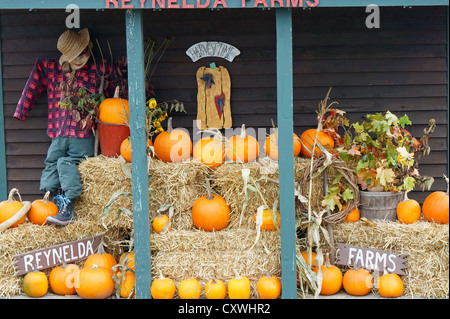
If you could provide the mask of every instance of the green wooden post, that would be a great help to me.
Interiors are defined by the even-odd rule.
[[[280,211],[281,247],[282,293],[282,299],[292,299],[297,298],[296,251],[295,208],[294,176],[293,135],[293,78],[292,55],[292,20],[291,9],[283,8],[276,8],[276,15],[277,57],[277,104],[278,132],[279,162],[279,177]]]
[[[145,94],[144,65],[143,33],[142,10],[138,9],[128,9],[126,12],[126,41],[127,47],[129,92],[131,145],[133,145],[133,150],[143,150],[132,152],[132,173],[133,212],[134,234],[134,245],[136,264],[136,299],[150,299],[151,271],[150,241],[149,226],[149,203],[147,157],[145,151],[147,147],[147,139],[145,128]]]

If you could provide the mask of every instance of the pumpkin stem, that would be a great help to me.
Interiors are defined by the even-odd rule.
[[[121,98],[119,97],[119,93],[120,89],[118,85],[115,90],[115,92],[113,98],[117,98],[115,99]]]
[[[19,198],[19,200],[22,204],[23,203],[22,200],[21,196],[17,188],[12,188],[10,192],[7,200],[8,203],[16,201],[14,198],[14,195],[17,194]]]
[[[240,280],[241,278],[241,277],[237,271],[238,270],[234,269],[235,274],[235,278],[236,280]]]
[[[408,191],[405,191],[404,196],[403,202],[404,201],[408,201],[409,199],[407,195]]]
[[[241,128],[240,138],[244,139],[244,137],[245,139],[247,135],[246,133],[245,124],[243,124]]]
[[[325,261],[324,266],[327,268],[331,267],[332,265],[330,261],[329,253],[326,253],[325,257]]]
[[[212,195],[210,183],[210,181],[207,177],[206,180],[206,185],[207,195],[207,199],[210,200],[214,199],[214,197]]]
[[[172,132],[173,128],[172,123],[172,117],[170,117],[168,118],[167,127],[167,132],[170,132],[168,133]]]
[[[262,270],[265,275],[269,280],[272,276],[269,272],[264,269]]]
[[[48,204],[49,202],[50,191],[47,191],[44,196],[42,200],[43,203]]]
[[[448,197],[449,194],[449,178],[446,178],[448,177],[444,174],[443,176],[446,181],[447,185],[447,192],[446,193]]]

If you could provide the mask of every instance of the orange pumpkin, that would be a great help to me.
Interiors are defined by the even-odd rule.
[[[340,269],[336,266],[330,263],[329,254],[326,255],[326,256],[324,265],[321,266],[322,274],[322,279],[320,295],[332,295],[337,293],[341,289],[343,281],[343,275]],[[318,266],[313,270],[318,274]]]
[[[199,299],[201,295],[201,286],[199,282],[194,278],[189,278],[191,279],[185,279],[181,281],[178,287],[178,296],[182,299]]]
[[[131,271],[127,271],[123,273],[121,272],[118,277],[119,277],[119,285],[120,291],[119,293],[122,298],[130,298],[134,297],[135,293],[134,289],[135,285],[135,274]]]
[[[394,298],[399,297],[403,294],[404,286],[401,279],[397,274],[393,273],[390,274],[385,271],[384,275],[378,278],[377,285],[378,291],[382,297],[387,298]]]
[[[159,214],[153,219],[152,226],[154,231],[159,234],[160,233],[161,233],[168,222],[170,221],[168,216],[167,215]],[[171,229],[173,227],[170,225],[167,231]]]
[[[34,224],[43,225],[47,224],[46,219],[49,216],[54,216],[58,214],[58,207],[52,202],[48,200],[49,194],[50,196],[50,191],[47,191],[42,200],[38,199],[33,201],[31,204],[30,210],[28,211],[27,216],[29,221]]]
[[[48,286],[49,288],[47,276],[43,272],[37,271],[32,272],[28,273],[24,276],[23,283],[23,290],[26,295],[30,297],[36,298],[43,297],[48,291]]]
[[[120,153],[124,159],[128,162],[131,162],[132,158],[131,139],[130,137],[126,137],[122,142],[120,146]],[[152,140],[148,139],[147,148],[147,153],[145,154],[149,154],[149,150],[148,152],[149,147],[153,146]]]
[[[345,222],[355,222],[359,220],[360,218],[360,211],[355,207],[349,212],[345,218]],[[344,211],[348,207],[347,205],[343,205],[342,207],[342,211]]]
[[[192,219],[194,224],[198,229],[206,231],[218,231],[223,229],[227,227],[229,223],[230,219],[230,209],[225,199],[219,195],[211,194],[209,180],[207,180],[207,193],[209,194],[198,198],[194,203],[192,210]]]
[[[278,212],[276,212],[276,218],[277,224],[276,226],[274,222],[275,218],[275,214],[274,214],[272,209],[267,210],[267,209],[263,211],[262,223],[260,227],[260,230],[266,230],[271,231],[279,229],[280,225],[280,216]],[[257,214],[255,214],[254,219],[255,223],[256,222]]]
[[[176,290],[176,286],[173,280],[172,279],[163,277],[162,272],[160,272],[160,278],[152,280],[151,289],[151,294],[153,299],[171,299],[174,297]]]
[[[113,124],[124,124],[128,122],[129,116],[129,104],[128,100],[119,98],[119,87],[117,87],[113,98],[107,98],[102,101],[99,106],[99,119],[101,122]]]
[[[317,267],[316,259],[316,255],[317,255],[315,252],[311,252],[311,257],[312,261],[310,263],[309,259],[309,255],[307,251],[301,251],[301,254],[306,263],[311,265],[311,268],[314,272]]]
[[[0,202],[0,224],[6,221],[12,217],[22,209],[25,207],[22,201],[19,193],[17,189],[13,188],[10,192],[7,200]],[[26,217],[26,212],[24,212],[23,216],[19,218],[16,222],[12,224],[9,228],[13,228],[21,224],[25,221]],[[19,197],[19,201],[15,200],[14,196],[16,193]]]
[[[256,138],[252,136],[247,134],[245,129],[245,125],[242,125],[240,135],[235,135],[229,138],[229,147],[226,152],[227,158],[232,161],[239,161],[245,163],[254,161],[257,159],[259,152],[259,144]]]
[[[224,163],[225,159],[225,149],[223,143],[211,137],[204,137],[195,143],[193,150],[193,158],[208,166],[213,169],[218,167]]]
[[[248,299],[250,298],[251,288],[250,280],[246,277],[244,276],[240,276],[236,271],[236,276],[229,280],[228,285],[228,293],[229,299]]]
[[[271,134],[266,138],[264,146],[265,152],[267,156],[274,160],[279,160],[278,145],[278,133],[276,132]],[[300,154],[302,146],[299,137],[294,132],[293,134],[293,149],[294,157],[298,156]]]
[[[207,299],[225,299],[227,294],[227,289],[225,285],[222,280],[218,279],[210,279],[205,285],[204,291]]]
[[[278,278],[269,274],[266,274],[259,279],[257,283],[257,290],[258,294],[261,299],[277,299],[281,294],[281,283]]]
[[[313,152],[314,142],[316,142],[316,145],[314,149],[314,158],[318,158],[322,156],[322,154],[317,144],[320,144],[325,147],[334,148],[334,142],[333,138],[326,133],[321,130],[313,129],[308,129],[301,134],[300,139],[302,146],[301,153],[304,157],[311,158],[312,152]]]
[[[159,159],[165,162],[171,162],[175,163],[180,162],[189,158],[192,152],[192,141],[188,133],[183,130],[179,129],[172,129],[172,118],[168,118],[168,127],[167,131],[159,133],[155,139],[154,144],[154,151],[158,159]]]
[[[110,254],[105,252],[102,245],[100,245],[98,250],[97,253],[90,255],[86,260],[83,266],[83,268],[90,268],[94,266],[92,265],[97,265],[98,267],[105,268],[109,270],[112,270],[112,266],[113,267],[118,264],[117,263],[116,259]]]
[[[398,204],[396,209],[398,221],[405,224],[411,224],[417,221],[421,218],[421,209],[420,205],[417,201],[413,199],[409,199],[407,196],[407,192],[405,192],[405,196],[403,201],[402,201]]]
[[[427,196],[423,204],[422,209],[423,215],[426,220],[430,222],[434,222],[442,224],[449,224],[449,180],[445,175],[444,177],[447,183],[447,192],[445,193],[441,191],[436,191]]]
[[[122,254],[119,260],[119,262],[122,266],[124,263],[125,258],[128,263],[127,264],[127,268],[133,270],[134,272],[135,268],[135,255],[134,251],[130,251]]]
[[[343,279],[343,286],[346,292],[351,295],[358,296],[362,296],[366,295],[371,291],[373,284],[373,278],[367,270],[363,268],[356,269],[350,269],[344,274]]]
[[[103,299],[107,298],[112,295],[115,290],[115,284],[113,278],[113,271],[110,269],[104,268],[94,264],[90,267],[86,268],[87,267],[82,268],[75,276],[75,288],[78,295],[83,298],[88,299]]]
[[[61,295],[72,295],[76,293],[74,279],[78,271],[80,270],[78,266],[74,264],[69,264],[63,263],[63,264],[52,269],[49,275],[49,282],[51,290],[56,294]]]

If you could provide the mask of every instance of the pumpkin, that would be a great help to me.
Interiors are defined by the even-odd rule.
[[[26,218],[26,214],[29,210],[32,205],[28,202],[22,202],[18,189],[12,188],[10,192],[7,200],[0,202],[0,231],[1,231],[7,228],[12,228],[16,227],[24,222]],[[15,200],[14,195],[17,194],[20,200]]]
[[[167,131],[159,133],[155,139],[154,144],[154,151],[158,159],[159,159],[165,162],[171,162],[175,163],[180,162],[189,158],[192,152],[192,142],[190,137],[188,133],[183,130],[179,129],[172,129],[172,118],[168,118],[168,127]]]
[[[153,219],[152,224],[153,230],[158,234],[162,232],[167,223],[169,223],[170,220],[168,216],[163,214],[159,214]],[[173,227],[170,225],[167,230],[168,231]]]
[[[447,185],[447,192],[445,193],[441,191],[436,191],[427,196],[423,204],[422,209],[423,215],[426,220],[430,222],[434,222],[442,224],[449,224],[449,179],[444,175]]]
[[[194,278],[189,278],[191,279],[185,279],[180,282],[178,288],[178,296],[182,299],[199,299],[201,295],[201,286],[199,282]]]
[[[357,269],[351,269],[347,270],[343,277],[343,286],[346,292],[351,295],[358,296],[362,296],[366,295],[371,291],[373,284],[373,278],[367,270],[363,268]]]
[[[245,125],[242,125],[240,135],[235,135],[229,138],[229,147],[227,148],[226,155],[229,160],[234,161],[239,161],[245,163],[254,161],[257,159],[259,152],[259,144],[256,138],[246,133]]]
[[[227,290],[226,286],[221,279],[210,279],[205,285],[204,291],[207,299],[225,299],[227,294]]]
[[[119,264],[124,265],[125,263],[125,258],[127,262],[127,268],[133,270],[134,272],[135,268],[135,255],[134,251],[130,251],[122,254],[119,260]]]
[[[279,229],[280,225],[280,216],[278,212],[276,212],[276,217],[277,225],[275,225],[275,216],[272,209],[267,210],[267,209],[263,211],[262,222],[261,227],[260,225],[260,230],[266,230],[271,231]],[[254,219],[255,223],[257,218],[257,214],[255,214]]]
[[[218,231],[223,229],[227,227],[229,223],[230,219],[230,209],[225,199],[219,195],[211,194],[211,189],[210,184],[208,179],[206,180],[207,190],[207,195],[198,198],[194,203],[192,210],[192,219],[194,224],[198,229],[206,231]]]
[[[23,283],[23,290],[26,295],[30,297],[37,298],[44,296],[47,292],[49,286],[47,277],[44,272],[37,271],[32,272],[28,273],[24,276]]]
[[[281,283],[278,278],[267,273],[258,280],[257,285],[257,290],[258,294],[261,299],[277,299],[281,294]]]
[[[134,297],[135,293],[135,274],[131,271],[124,271],[126,272],[121,272],[119,275],[119,285],[120,291],[119,293],[122,298],[130,298]]]
[[[359,220],[360,218],[360,211],[355,207],[347,214],[344,220],[346,221],[344,222],[355,222]],[[344,211],[348,207],[347,205],[343,205],[342,207],[342,211]]]
[[[107,298],[112,295],[115,290],[115,284],[113,278],[113,271],[110,269],[104,268],[94,264],[90,267],[84,267],[76,274],[75,279],[75,288],[78,295],[83,298],[88,299],[103,299]]]
[[[304,157],[311,158],[313,150],[315,140],[316,144],[314,149],[314,158],[318,158],[322,156],[322,153],[319,148],[318,143],[325,147],[334,148],[334,141],[332,137],[326,133],[321,130],[315,129],[308,129],[301,134],[300,139],[302,146],[301,153]]]
[[[322,279],[320,295],[332,295],[336,293],[341,289],[343,282],[343,275],[340,269],[336,266],[330,263],[329,255],[327,252],[324,265],[321,266],[322,274]],[[318,274],[318,266],[313,270]]]
[[[382,297],[388,298],[399,297],[403,294],[404,286],[401,279],[397,274],[394,273],[388,274],[385,269],[384,275],[378,278],[377,283],[378,291]]]
[[[50,190],[44,195],[43,199],[37,199],[32,202],[29,210],[27,214],[28,219],[31,223],[39,225],[43,225],[47,224],[46,219],[49,216],[54,216],[58,214],[59,210],[55,203],[48,200],[50,194]]]
[[[162,272],[160,272],[160,278],[152,280],[151,289],[151,294],[153,299],[171,299],[174,297],[176,290],[176,286],[173,280],[172,279],[163,277]]]
[[[193,158],[213,169],[218,167],[224,163],[225,159],[225,149],[223,143],[211,137],[204,137],[195,143],[193,149]]]
[[[74,279],[78,271],[80,270],[78,266],[74,264],[66,264],[64,261],[63,264],[52,269],[49,275],[49,282],[51,290],[56,294],[61,295],[72,295],[76,293]]]
[[[421,218],[421,209],[420,205],[417,201],[413,199],[409,199],[407,196],[407,192],[405,192],[404,198],[397,206],[396,211],[399,222],[406,224],[411,224],[417,221]]]
[[[279,160],[278,145],[278,133],[276,129],[275,133],[270,134],[266,139],[264,145],[264,149],[267,156],[274,160]],[[298,156],[300,154],[302,145],[301,146],[300,140],[297,134],[293,133],[293,151],[294,157]]]
[[[316,252],[311,252],[311,256],[312,262],[309,261],[309,253],[306,251],[301,251],[301,254],[306,263],[306,264],[310,264],[313,271],[317,268],[316,257],[317,256]]]
[[[229,280],[228,285],[228,293],[229,299],[248,299],[250,298],[251,288],[250,280],[246,277],[244,276],[240,276],[235,270],[236,276]]]
[[[113,98],[107,98],[102,101],[99,106],[99,119],[101,122],[113,124],[127,124],[129,117],[129,104],[128,100],[119,98],[119,87],[116,87],[115,93]]]
[[[131,139],[132,138],[128,137],[121,142],[120,149],[120,153],[124,159],[128,162],[131,162],[132,158],[131,153],[132,155],[131,143]],[[145,154],[149,154],[150,153],[149,148],[154,145],[150,139],[148,139],[147,146],[147,153]]]
[[[83,268],[91,268],[93,265],[97,265],[98,267],[105,268],[109,270],[112,270],[112,266],[113,267],[118,264],[117,263],[116,259],[110,254],[105,252],[102,245],[100,245],[98,249],[97,253],[90,255],[86,260],[83,266]]]

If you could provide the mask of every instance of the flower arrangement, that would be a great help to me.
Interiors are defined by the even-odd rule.
[[[168,117],[168,113],[173,111],[186,113],[183,102],[175,100],[168,102],[157,103],[156,98],[150,98],[146,104],[146,128],[147,134],[149,138],[154,135],[165,131],[162,126],[162,122]],[[170,102],[170,107],[168,106]]]

